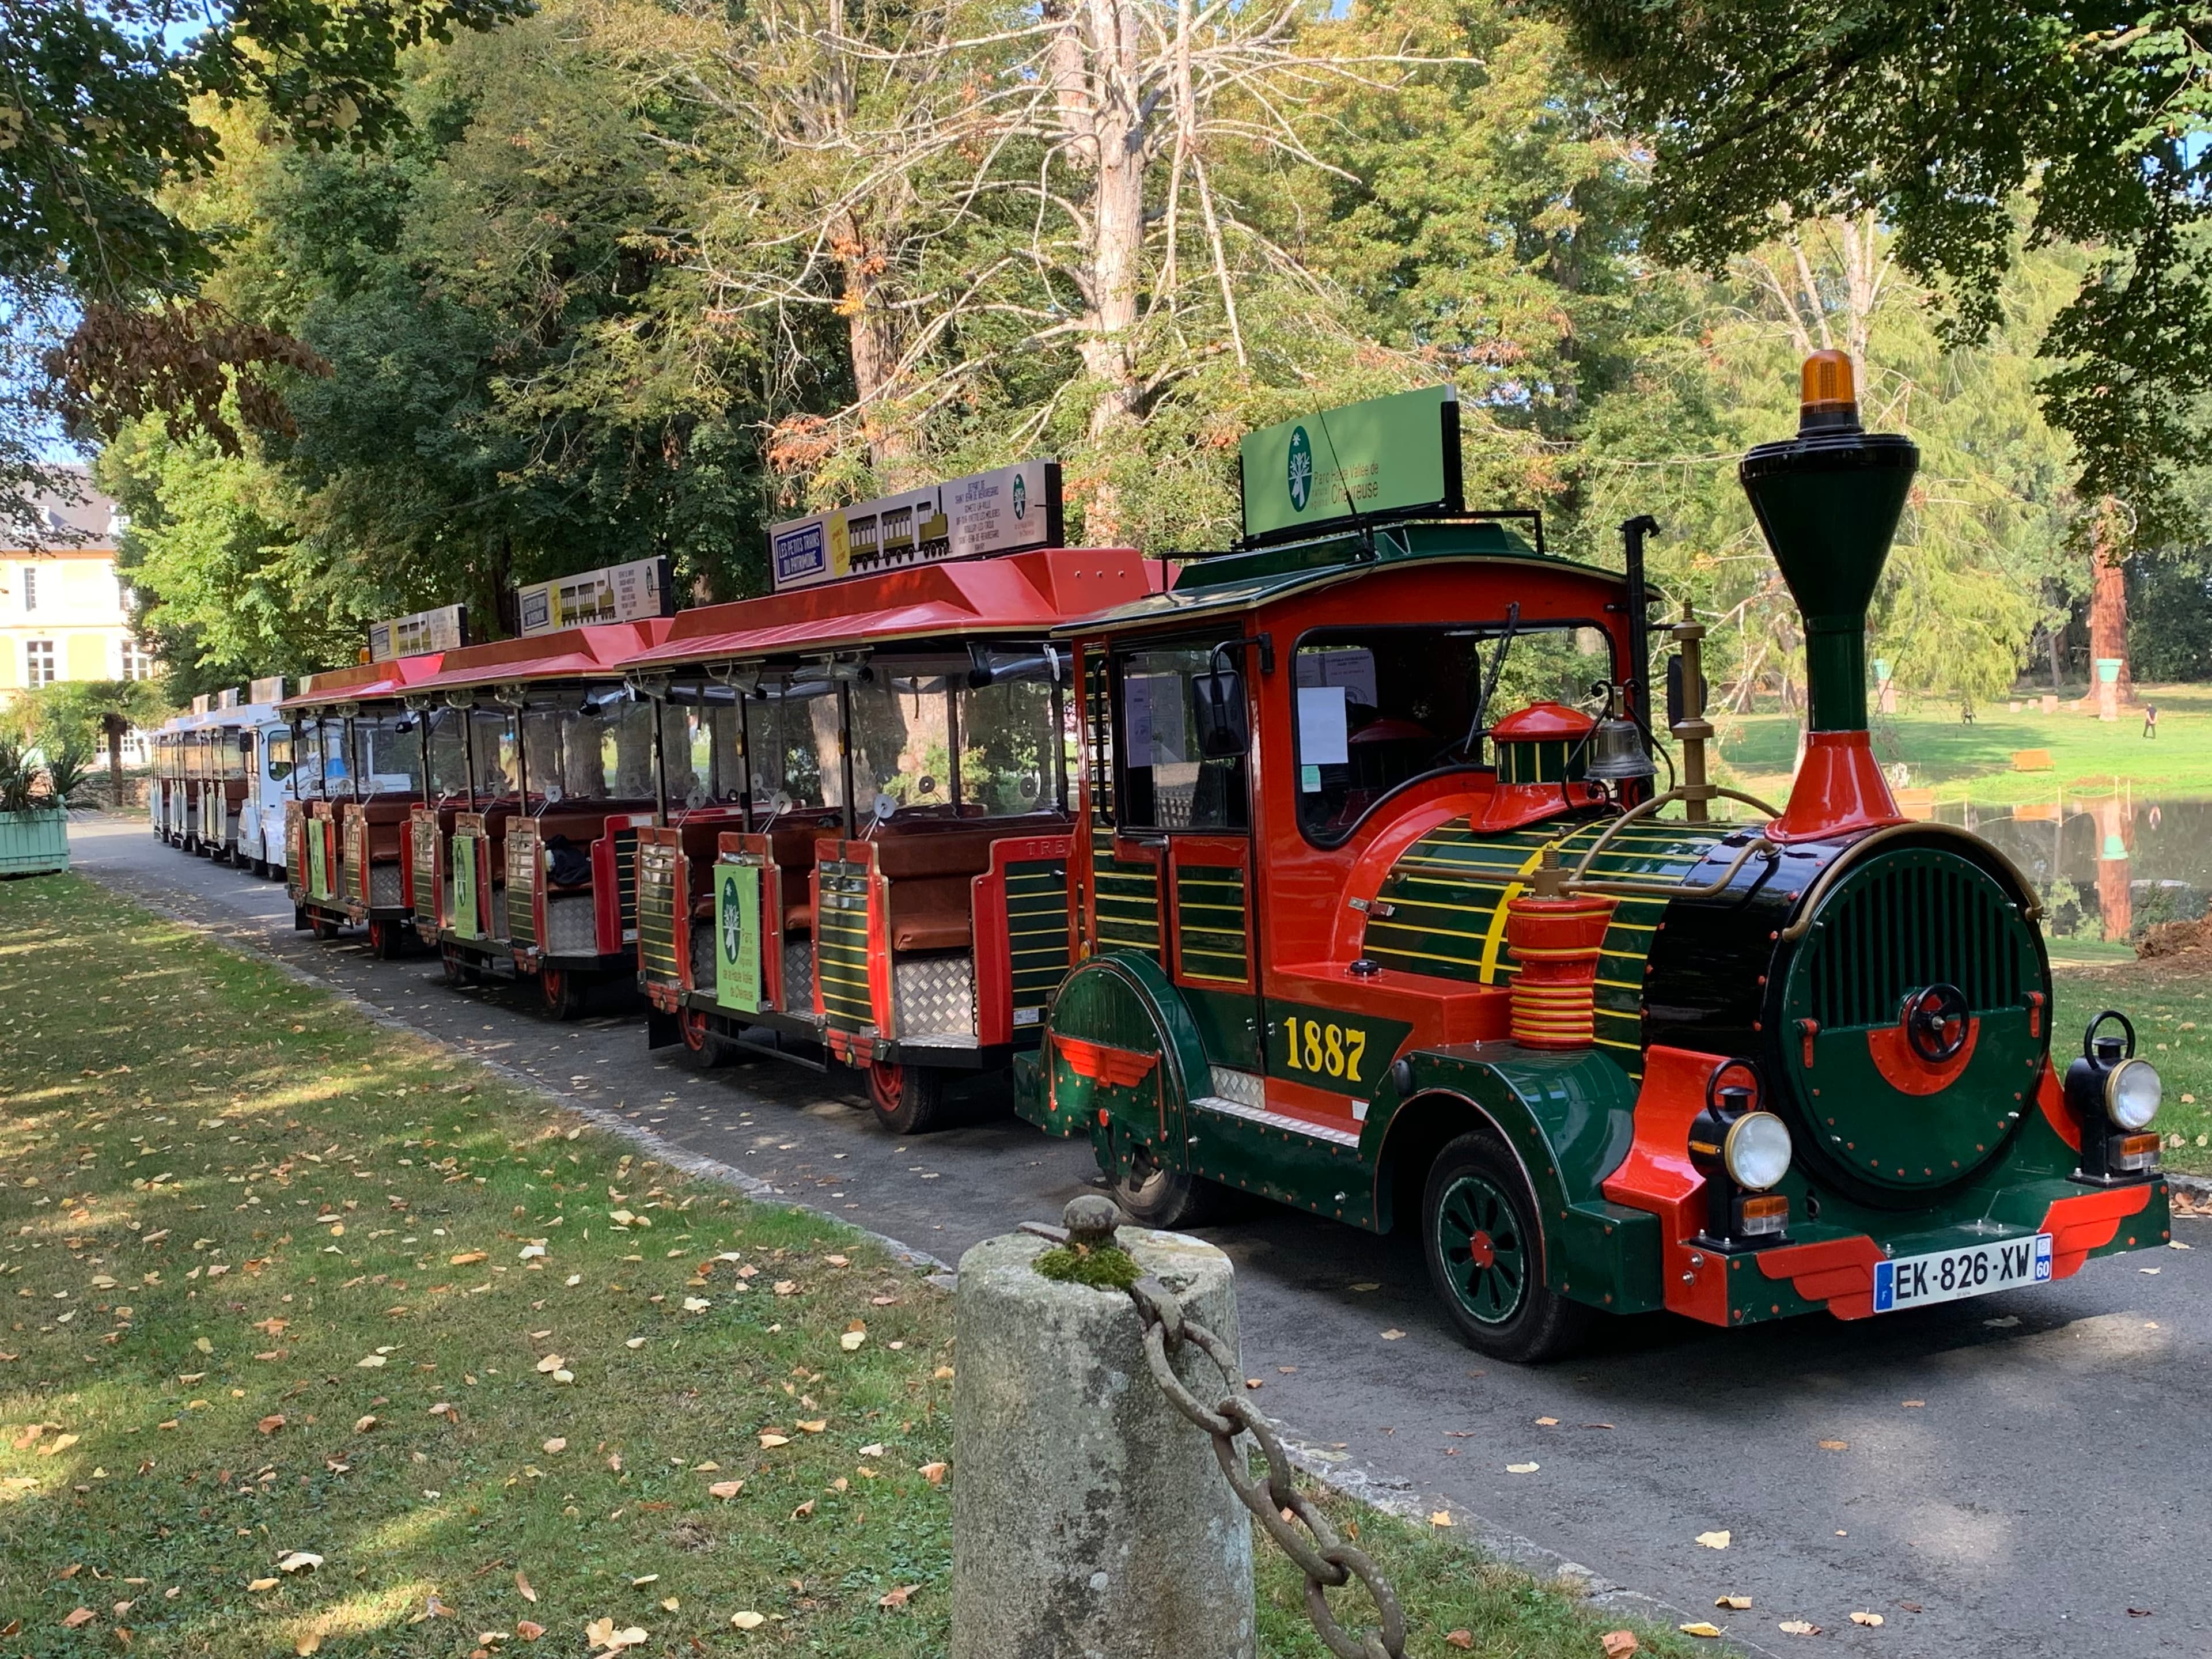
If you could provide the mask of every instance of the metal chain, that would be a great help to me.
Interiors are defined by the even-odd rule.
[[[1296,1486],[1289,1455],[1261,1414],[1238,1395],[1234,1356],[1217,1335],[1184,1314],[1177,1298],[1156,1279],[1146,1276],[1130,1288],[1143,1325],[1145,1346],[1151,1370],[1164,1395],[1180,1413],[1209,1436],[1222,1472],[1237,1497],[1304,1575],[1306,1613],[1322,1642],[1338,1659],[1403,1659],[1407,1633],[1400,1602],[1374,1562],[1359,1548],[1342,1541],[1325,1516]],[[1169,1358],[1188,1340],[1212,1359],[1230,1389],[1216,1407],[1208,1407],[1179,1379]],[[1364,1585],[1381,1616],[1381,1627],[1348,1632],[1337,1621],[1326,1599],[1325,1590],[1344,1586],[1355,1577]],[[1238,1438],[1249,1432],[1266,1459],[1266,1474],[1255,1480],[1249,1474]]]

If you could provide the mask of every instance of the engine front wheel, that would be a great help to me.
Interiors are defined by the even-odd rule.
[[[1545,1285],[1544,1243],[1533,1198],[1514,1157],[1493,1135],[1478,1131],[1461,1136],[1443,1147],[1428,1174],[1422,1209],[1424,1252],[1433,1286],[1464,1340],[1488,1356],[1514,1363],[1535,1363],[1567,1355],[1585,1339],[1597,1317],[1595,1310],[1554,1294]]]
[[[892,1134],[906,1136],[925,1133],[934,1125],[942,1106],[945,1077],[940,1068],[910,1064],[893,1065],[878,1063],[869,1066],[867,1078],[871,1106],[878,1125]]]

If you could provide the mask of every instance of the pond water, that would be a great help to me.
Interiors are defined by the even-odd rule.
[[[2036,887],[2046,907],[2045,931],[2060,938],[2121,939],[2137,937],[2154,922],[2201,917],[2212,900],[2212,799],[2153,799],[2122,793],[2061,798],[2039,805],[1992,808],[1949,803],[1935,809],[1936,819],[1972,830],[2005,853]]]

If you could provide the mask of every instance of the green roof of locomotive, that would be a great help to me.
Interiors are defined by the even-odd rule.
[[[1565,560],[1540,550],[1507,521],[1471,514],[1465,518],[1376,520],[1364,535],[1347,528],[1306,539],[1196,556],[1182,564],[1170,589],[1057,630],[1064,635],[1206,617],[1237,611],[1309,590],[1353,580],[1368,572],[1404,564],[1458,562],[1534,564],[1578,570],[1618,583],[1620,574]]]

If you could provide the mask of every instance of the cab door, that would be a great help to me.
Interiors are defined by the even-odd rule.
[[[1115,653],[1119,773],[1115,799],[1115,852],[1119,863],[1143,858],[1156,869],[1159,959],[1189,1009],[1206,1054],[1211,1076],[1190,1080],[1194,1095],[1259,1099],[1261,1036],[1253,888],[1253,847],[1245,647],[1238,635],[1226,630],[1211,635],[1137,644]],[[1237,744],[1229,744],[1224,720],[1233,720]],[[1102,911],[1100,941],[1108,937]]]

